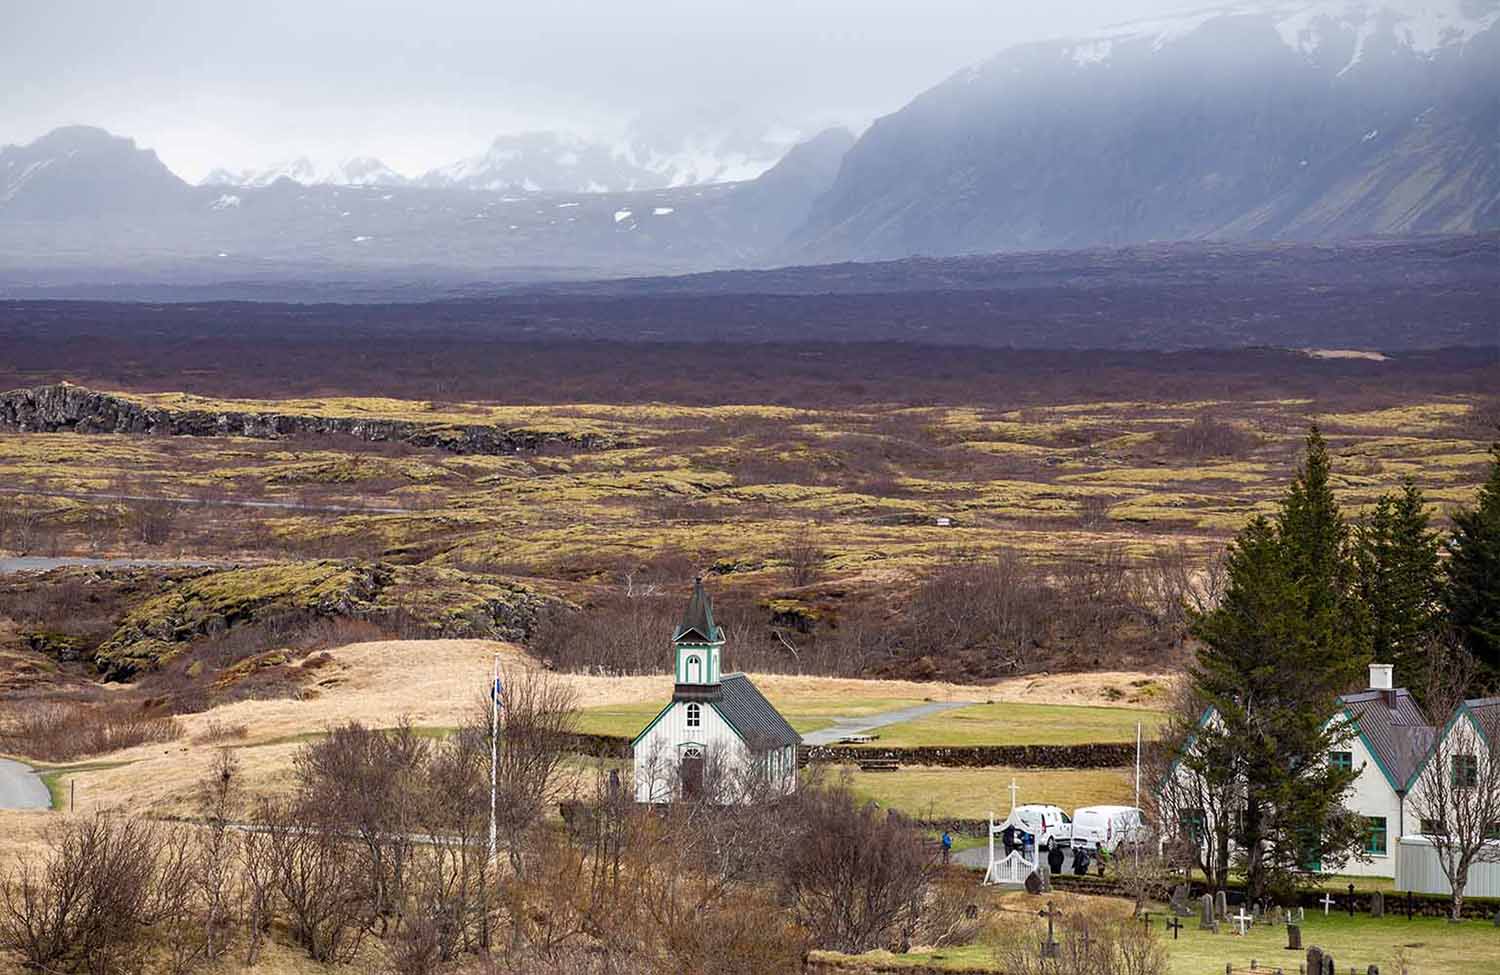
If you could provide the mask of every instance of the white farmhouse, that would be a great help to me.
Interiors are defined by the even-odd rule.
[[[1369,861],[1349,860],[1337,869],[1342,874],[1397,878],[1397,841],[1419,825],[1412,821],[1409,794],[1436,733],[1416,700],[1406,688],[1393,688],[1392,665],[1371,664],[1369,689],[1339,697],[1339,711],[1329,717],[1329,722],[1347,722],[1352,732],[1346,744],[1326,757],[1330,764],[1358,771],[1345,803],[1349,811],[1364,818],[1366,828],[1364,849]],[[1198,832],[1210,824],[1210,813],[1192,808],[1181,798],[1192,794],[1194,787],[1175,763],[1166,784],[1176,785],[1179,823],[1164,825],[1169,829]],[[1217,725],[1219,715],[1211,708],[1199,719],[1199,727]]]
[[[796,785],[796,750],[801,738],[743,673],[720,674],[723,630],[714,623],[711,600],[699,578],[682,620],[673,634],[675,688],[672,699],[632,742],[637,802],[662,803],[684,798],[718,802],[750,801],[758,797],[791,793]]]

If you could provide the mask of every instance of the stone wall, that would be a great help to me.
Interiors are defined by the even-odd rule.
[[[799,752],[799,761],[851,764],[870,759],[891,759],[903,764],[946,767],[1089,768],[1114,768],[1131,765],[1135,758],[1135,745],[1127,743],[1066,745],[964,746],[959,747],[931,746],[905,748],[853,746],[804,746]]]

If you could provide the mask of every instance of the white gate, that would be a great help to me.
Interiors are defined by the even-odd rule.
[[[991,859],[983,884],[989,885],[1024,886],[1026,878],[1036,870],[1036,864],[1026,859],[1018,849],[998,860]]]

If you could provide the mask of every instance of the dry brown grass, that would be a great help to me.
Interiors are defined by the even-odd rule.
[[[181,717],[186,736],[175,743],[135,747],[109,756],[119,766],[88,769],[63,777],[76,784],[79,811],[121,807],[156,815],[188,815],[194,812],[194,789],[210,768],[217,746],[211,741],[213,727],[244,727],[247,733],[235,743],[245,784],[252,794],[269,795],[281,790],[293,756],[304,738],[350,720],[387,728],[405,715],[417,726],[450,727],[481,700],[495,654],[508,670],[535,669],[538,664],[513,645],[477,640],[363,642],[331,650],[332,662],[321,666],[312,696],[296,699],[241,701]],[[1064,704],[1098,704],[1110,700],[1108,688],[1128,688],[1137,681],[1171,682],[1171,676],[1117,672],[1089,675],[1048,675],[1004,681],[983,687],[937,683],[763,675],[753,677],[761,689],[786,705],[840,698],[957,701],[1011,701]],[[669,699],[673,686],[669,675],[633,677],[557,676],[575,691],[579,708]]]

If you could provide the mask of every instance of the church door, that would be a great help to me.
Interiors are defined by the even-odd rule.
[[[683,750],[680,766],[680,771],[682,794],[683,799],[696,799],[701,797],[703,790],[703,754],[701,749],[696,747],[690,747]]]

